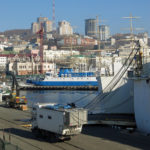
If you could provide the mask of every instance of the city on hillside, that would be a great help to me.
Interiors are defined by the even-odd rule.
[[[106,66],[105,57],[110,57],[110,62],[113,55],[114,56],[119,56],[128,55],[130,51],[131,43],[131,33],[122,34],[120,33],[111,36],[110,29],[109,25],[99,24],[98,16],[95,18],[85,19],[85,34],[83,35],[75,32],[75,27],[65,20],[58,22],[57,28],[51,20],[46,17],[38,17],[37,20],[31,23],[31,29],[18,30],[20,29],[6,31],[0,33],[0,68],[1,72],[5,72],[12,71],[17,75],[29,75],[45,73],[50,70],[56,70],[62,67],[70,67],[77,71],[83,71],[92,70],[97,71],[101,69],[104,70],[101,66],[103,66],[110,69],[104,73],[111,72],[110,66]],[[150,51],[150,40],[147,32],[142,33],[134,34],[134,39],[143,39],[148,48],[147,47],[147,51]],[[104,60],[100,67],[100,55]],[[43,57],[42,60],[43,69],[41,72],[41,57]]]

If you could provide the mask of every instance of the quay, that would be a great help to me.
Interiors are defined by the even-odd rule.
[[[115,128],[111,126],[97,125],[87,125],[83,127],[83,129],[82,133],[76,136],[72,137],[73,138],[69,141],[55,143],[51,143],[48,139],[45,139],[40,137],[36,137],[32,134],[30,126],[27,125],[31,123],[30,121],[31,117],[30,111],[22,111],[6,107],[5,107],[4,103],[0,103],[0,136],[1,140],[4,136],[6,141],[10,141],[13,145],[16,145],[23,150],[51,150],[49,149],[56,150],[101,150],[99,149],[106,150],[123,150],[127,149],[132,150],[139,150],[143,149],[145,150],[149,150],[150,144],[150,137],[148,136],[143,135],[135,130],[135,131],[132,132],[127,129],[119,128]]]
[[[18,89],[23,90],[98,90],[98,87],[96,86],[42,86],[28,85],[19,85]]]
[[[112,114],[106,113],[108,114],[104,113],[105,114],[101,113],[99,114],[89,114],[88,117],[88,124],[89,124],[93,125],[92,124],[96,125],[94,124],[109,125],[114,125],[119,126],[117,125],[123,126],[130,127],[128,126],[135,128],[136,126],[136,124],[134,114]]]

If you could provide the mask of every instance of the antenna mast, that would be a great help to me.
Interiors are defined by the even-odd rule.
[[[55,16],[55,0],[53,0],[53,14],[52,18],[53,24],[53,30],[57,30],[56,29]]]
[[[133,19],[137,19],[141,17],[136,17],[132,16],[132,15],[131,13],[129,17],[124,17],[122,18],[129,19],[130,19],[130,31],[132,43],[134,39],[133,34],[133,29],[134,31],[133,24]]]

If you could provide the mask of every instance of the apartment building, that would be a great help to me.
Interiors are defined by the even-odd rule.
[[[59,22],[58,26],[59,24],[58,30],[58,34],[61,35],[73,35],[73,29],[69,22],[65,21],[61,21],[63,22]]]

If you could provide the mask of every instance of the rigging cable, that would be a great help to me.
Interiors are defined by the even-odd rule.
[[[101,93],[97,96],[95,98],[92,102],[88,103],[84,108],[90,108],[91,105],[94,106],[100,101],[104,99],[105,97],[109,95],[110,91],[112,91],[112,89],[116,86],[118,82],[123,76],[129,67],[132,63],[134,58],[138,51],[136,51],[136,53],[132,59],[127,67],[128,68],[125,68],[122,72],[122,70],[127,63],[131,56],[134,50],[135,49],[133,49],[128,58],[129,59],[126,59],[125,63],[123,65],[116,76],[112,79],[110,83],[108,84],[104,90],[104,93]],[[106,93],[107,92],[109,93]]]

